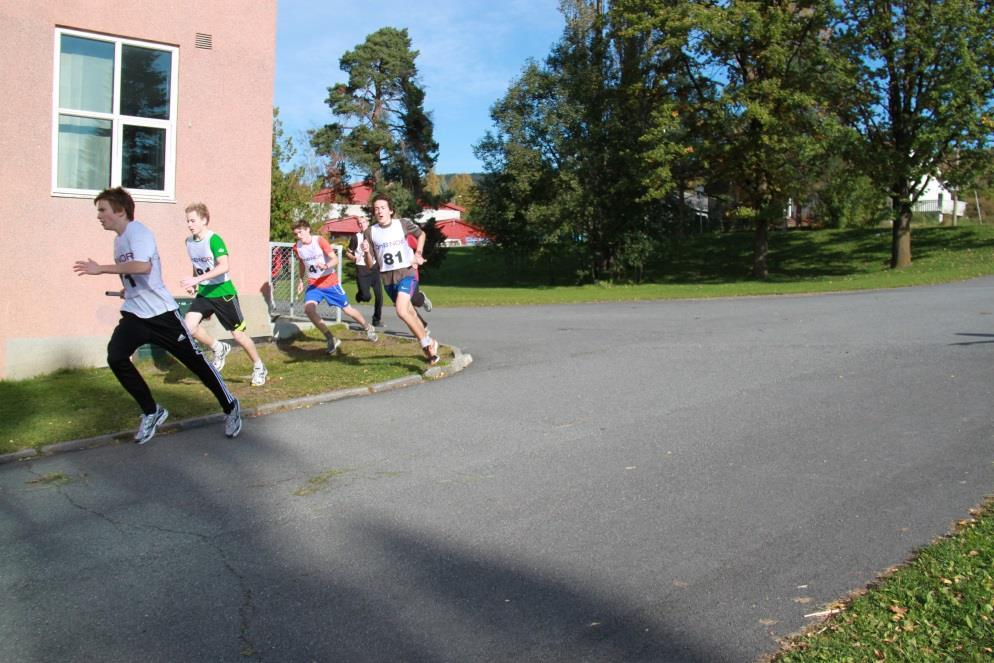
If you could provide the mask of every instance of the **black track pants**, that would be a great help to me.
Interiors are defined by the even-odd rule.
[[[383,301],[383,289],[379,270],[375,267],[371,269],[361,265],[356,266],[358,290],[357,288],[356,302],[367,302],[374,298],[374,310],[372,320],[376,323],[381,322]]]
[[[121,384],[140,406],[144,414],[153,414],[156,409],[156,402],[146,382],[133,364],[131,357],[142,344],[151,343],[164,349],[191,370],[214,395],[226,414],[233,408],[235,397],[229,392],[224,380],[203,355],[186,328],[177,309],[149,318],[141,318],[129,312],[122,312],[122,317],[114,331],[108,345],[107,363]]]

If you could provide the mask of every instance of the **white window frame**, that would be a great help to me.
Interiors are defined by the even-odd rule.
[[[51,183],[53,196],[91,198],[100,190],[58,187],[58,160],[59,116],[64,115],[112,122],[111,141],[110,187],[122,186],[122,152],[124,125],[163,129],[166,133],[164,169],[164,186],[163,190],[128,189],[135,200],[148,201],[175,202],[176,143],[179,78],[179,48],[163,44],[64,28],[55,28],[54,37],[52,119],[52,158]],[[62,34],[114,44],[113,100],[111,113],[78,110],[59,107],[61,45]],[[165,120],[124,115],[120,114],[122,50],[124,45],[128,45],[171,53],[169,120]]]

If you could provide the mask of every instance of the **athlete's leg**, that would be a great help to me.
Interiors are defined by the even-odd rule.
[[[194,337],[203,347],[212,348],[216,340],[212,338],[201,323],[204,317],[202,313],[194,311],[188,311],[184,317],[184,323]]]
[[[240,330],[232,330],[231,333],[235,341],[244,349],[246,353],[255,365],[262,363],[257,349],[251,336],[245,332]]]
[[[138,404],[144,414],[149,415],[156,413],[157,404],[146,382],[133,364],[131,357],[138,348],[152,339],[152,334],[140,318],[129,313],[122,313],[122,317],[112,335],[107,348],[107,361],[108,365],[122,386]]]
[[[347,304],[347,305],[341,308],[342,312],[349,316],[358,323],[359,323],[365,330],[368,326],[364,317],[359,310],[352,306]]]
[[[229,390],[220,374],[204,356],[194,342],[177,311],[170,311],[148,320],[153,327],[153,342],[166,350],[193,372],[208,389],[212,392],[226,414],[234,408],[236,400]]]
[[[383,288],[379,270],[378,269],[373,272],[373,280],[372,285],[374,297],[374,308],[372,322],[374,326],[381,324],[383,303]]]
[[[426,337],[425,328],[411,304],[411,296],[407,293],[402,291],[397,293],[395,304],[396,312],[398,316],[408,327],[414,336],[421,342]]]
[[[305,313],[314,326],[323,334],[327,337],[331,336],[331,333],[327,326],[321,318],[317,311],[317,302],[313,301],[306,301],[304,309]]]

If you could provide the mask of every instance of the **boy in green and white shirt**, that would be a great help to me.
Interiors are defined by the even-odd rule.
[[[229,344],[212,338],[201,325],[201,321],[215,315],[222,327],[231,332],[232,336],[254,362],[251,383],[253,387],[265,384],[268,374],[251,337],[245,331],[246,325],[238,303],[237,292],[230,278],[228,252],[225,244],[221,237],[207,228],[210,218],[208,208],[202,203],[194,203],[186,207],[186,222],[191,235],[186,241],[186,247],[193,266],[193,276],[182,280],[181,286],[196,296],[184,320],[191,334],[200,343],[213,351],[213,367],[220,372],[231,349]]]

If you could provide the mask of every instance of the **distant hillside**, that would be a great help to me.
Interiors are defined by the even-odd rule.
[[[451,173],[449,174],[438,174],[438,176],[442,181],[443,190],[448,189],[450,180],[459,175],[468,174],[471,178],[475,186],[482,177],[484,173]]]

